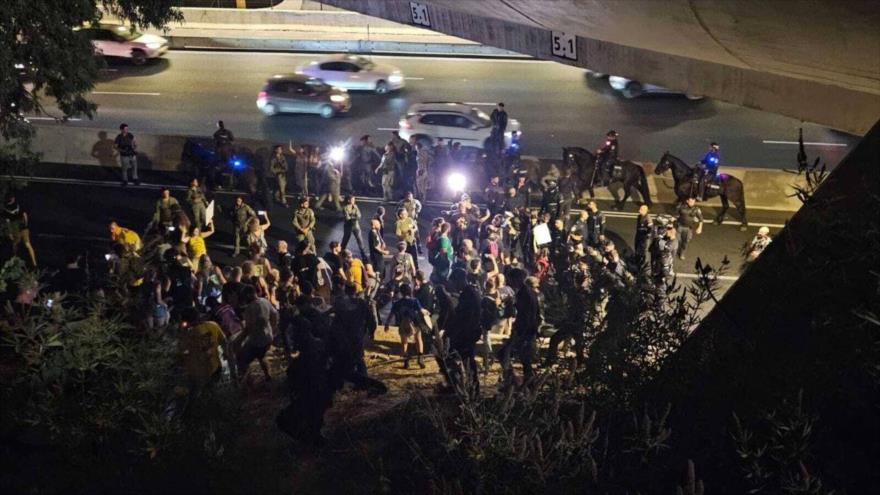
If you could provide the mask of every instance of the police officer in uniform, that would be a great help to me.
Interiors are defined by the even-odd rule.
[[[572,172],[568,169],[559,182],[559,206],[555,216],[563,220],[564,225],[568,226],[570,214],[573,203],[576,201],[578,194],[576,179],[573,177]]]
[[[596,161],[596,168],[603,185],[607,186],[611,180],[612,167],[618,162],[618,133],[611,129],[606,135],[606,139],[602,147],[597,150]]]
[[[314,249],[315,242],[313,233],[316,223],[315,215],[313,211],[309,206],[309,197],[304,197],[300,199],[299,205],[294,213],[293,222],[296,239],[301,245],[304,241]]]
[[[676,231],[674,225],[670,222],[664,227],[662,232],[655,236],[652,245],[652,270],[656,286],[658,290],[662,289],[664,293],[669,283],[674,276],[674,258],[675,254],[678,249],[678,241]]]
[[[246,204],[241,196],[235,197],[235,203],[232,214],[233,218],[234,240],[234,247],[233,256],[237,256],[240,252],[240,247],[241,239],[247,239],[248,234],[247,225],[252,218],[256,218],[256,214],[252,208]]]
[[[705,189],[709,181],[716,181],[720,160],[720,147],[717,142],[712,142],[709,149],[700,161],[699,168],[700,172],[698,197],[705,199]]]
[[[198,179],[193,179],[187,193],[187,201],[193,214],[193,225],[201,230],[207,225],[206,216],[206,210],[208,205],[208,201],[203,190],[200,186]]]
[[[356,203],[356,199],[354,195],[349,195],[346,199],[346,203],[343,209],[344,229],[341,244],[342,249],[346,249],[350,238],[353,236],[360,251],[361,258],[366,261],[368,260],[364,249],[360,226],[361,212]]]
[[[648,206],[643,204],[639,208],[636,220],[636,230],[634,242],[634,254],[637,266],[642,266],[646,260],[652,239],[653,233],[653,222],[650,216]]]

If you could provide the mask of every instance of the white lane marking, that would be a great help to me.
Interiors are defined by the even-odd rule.
[[[95,95],[119,95],[142,96],[160,96],[160,93],[148,92],[124,92],[102,91],[93,91],[92,94]]]
[[[805,146],[846,147],[849,145],[845,143],[838,143],[816,142],[804,142]],[[794,145],[799,145],[799,142],[795,141],[762,140],[763,144],[771,144]]]
[[[477,106],[493,106],[497,105],[497,102],[464,102],[462,103],[466,105]]]
[[[396,127],[395,128],[391,128],[379,127],[381,128],[377,128],[377,130],[382,131],[397,131],[400,129]]]
[[[63,119],[59,118],[52,117],[34,116],[29,116],[24,118],[27,120],[31,120],[52,121],[60,121]],[[66,120],[71,121],[80,121],[83,119],[79,118],[69,118]]]
[[[696,274],[687,273],[676,273],[677,278],[696,279],[700,276]],[[720,275],[716,279],[723,281],[736,281],[739,277],[736,276]]]
[[[420,77],[404,77],[405,80],[423,80],[426,78]]]

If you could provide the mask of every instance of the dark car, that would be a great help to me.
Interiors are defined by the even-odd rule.
[[[351,100],[346,90],[328,85],[323,80],[303,75],[276,75],[269,79],[257,97],[257,107],[265,114],[270,116],[280,113],[307,113],[318,114],[325,118],[329,118],[341,113],[347,112],[351,106]]]

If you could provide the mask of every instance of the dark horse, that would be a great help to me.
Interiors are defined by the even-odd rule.
[[[705,187],[705,197],[695,199],[708,199],[716,196],[720,197],[722,207],[716,218],[716,223],[722,223],[732,201],[739,213],[742,224],[740,229],[744,231],[748,224],[746,214],[744,187],[741,180],[725,173],[721,173],[716,187]],[[690,197],[696,197],[698,190],[697,168],[689,165],[682,160],[672,155],[667,151],[661,158],[655,169],[655,174],[661,174],[671,168],[674,181],[675,192],[680,202]]]
[[[615,200],[615,208],[622,209],[630,195],[633,188],[640,194],[645,204],[652,206],[647,180],[644,170],[641,165],[631,161],[619,161],[617,165],[620,169],[619,173],[613,174],[608,188]],[[586,149],[579,147],[563,147],[563,166],[572,170],[573,174],[578,178],[580,190],[586,189],[589,193],[591,198],[595,197],[594,188],[599,179],[599,174],[596,169],[596,157]],[[619,198],[616,190],[609,187],[616,183],[622,184],[623,196]]]

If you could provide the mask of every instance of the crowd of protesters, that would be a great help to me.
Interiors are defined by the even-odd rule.
[[[112,249],[106,257],[106,271],[131,298],[136,322],[146,331],[173,331],[179,337],[181,362],[190,391],[196,392],[224,374],[247,387],[260,372],[266,381],[274,379],[267,358],[275,356],[287,373],[291,402],[277,417],[280,429],[309,443],[320,443],[323,414],[345,382],[374,395],[385,393],[386,385],[369,376],[363,353],[380,328],[397,325],[401,366],[425,368],[428,355],[440,369],[440,388],[479,392],[481,378],[497,365],[501,368],[501,387],[515,386],[514,360],[521,364],[523,382],[529,380],[545,320],[543,291],[548,287],[563,287],[582,298],[583,317],[601,326],[607,304],[643,270],[665,291],[674,275],[674,257],[684,258],[688,239],[702,231],[702,214],[692,200],[678,207],[678,219],[650,215],[646,206],[640,207],[633,251],[623,254],[606,234],[604,216],[594,201],[572,218],[564,179],[543,181],[539,189],[513,170],[518,150],[502,147],[486,151],[471,177],[484,183],[481,205],[459,191],[451,208],[434,218],[423,218],[423,201],[439,197],[437,179],[470,158],[458,143],[405,141],[395,132],[384,146],[376,146],[367,134],[343,154],[313,146],[275,145],[266,166],[254,159],[251,172],[225,166],[236,159],[233,134],[220,122],[214,137],[220,169],[202,168],[179,202],[168,189],[162,190],[143,233],[111,221],[108,226]],[[227,214],[233,225],[233,264],[215,265],[207,247],[216,228],[210,214],[212,189],[235,186],[237,182],[251,195],[237,195]],[[69,292],[86,290],[81,257],[71,256],[52,287]],[[291,208],[292,235],[269,237],[271,203]],[[339,239],[316,239],[322,206],[333,209],[344,227]],[[19,221],[16,242],[25,245],[35,266],[36,259],[26,234],[27,216],[14,211],[14,198],[7,200],[7,221]],[[379,193],[385,202],[371,218],[365,218],[353,193]],[[557,329],[544,362],[552,363],[561,340],[579,337],[573,329]],[[136,150],[136,140],[124,125],[117,141],[121,157]],[[765,237],[748,251],[752,259],[770,240]]]

